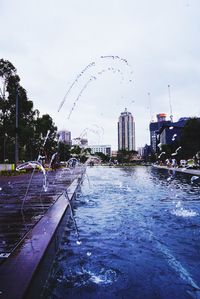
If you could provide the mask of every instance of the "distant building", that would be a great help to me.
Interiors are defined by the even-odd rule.
[[[62,142],[68,145],[71,145],[72,144],[71,137],[71,132],[66,130],[63,130],[58,132],[58,136],[59,142]]]
[[[144,156],[144,147],[139,147],[137,150],[139,156],[142,157]]]
[[[158,132],[159,136],[160,144],[166,144],[170,145],[174,143],[180,141],[181,136],[183,128],[188,120],[190,118],[185,117],[184,118],[180,118],[177,122],[175,122],[168,124],[163,124],[163,125],[159,130]]]
[[[144,147],[143,157],[145,161],[150,161],[151,159],[152,150],[151,146],[146,144]]]
[[[111,155],[112,155],[113,158],[117,157],[118,152],[116,151],[112,151]]]
[[[126,107],[125,110],[125,111],[121,113],[121,114],[118,121],[118,150],[122,150],[124,149],[129,151],[134,150],[135,150],[135,124],[134,119],[131,113],[127,111]]]
[[[87,148],[88,146],[88,139],[84,138],[77,137],[76,139],[75,137],[72,141],[72,145],[77,145],[82,148]]]
[[[157,144],[160,143],[159,138],[159,132],[160,128],[164,125],[171,125],[171,121],[167,121],[166,118],[166,114],[164,113],[161,113],[157,114],[157,122],[151,122],[149,126],[150,134],[150,141],[152,153],[156,153],[157,151]]]
[[[111,145],[90,145],[87,147],[91,149],[91,153],[94,154],[98,152],[100,152],[106,155],[111,156]]]

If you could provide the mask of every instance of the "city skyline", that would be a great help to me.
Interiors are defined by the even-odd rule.
[[[54,1],[26,1],[2,0],[0,6],[0,20],[3,30],[0,38],[1,58],[9,60],[16,68],[21,79],[21,85],[26,89],[29,99],[34,102],[34,108],[39,110],[42,114],[48,113],[53,119],[59,130],[65,129],[72,132],[73,137],[78,137],[84,133],[93,144],[111,144],[113,149],[117,149],[117,118],[125,106],[133,114],[136,125],[136,149],[150,143],[149,124],[152,118],[156,120],[157,113],[165,113],[170,120],[170,109],[168,84],[171,88],[171,105],[175,122],[182,117],[192,117],[200,115],[199,101],[200,95],[199,77],[200,69],[198,29],[200,25],[200,4],[197,0],[153,1],[142,0],[110,1],[93,2],[76,0],[72,2],[60,0],[59,5]],[[58,110],[63,102],[62,108]]]

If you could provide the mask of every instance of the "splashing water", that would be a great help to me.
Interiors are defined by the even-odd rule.
[[[53,163],[58,153],[59,152],[57,152],[53,154],[50,161],[49,165],[50,169],[52,167],[52,163]]]
[[[197,212],[190,209],[188,210],[183,208],[182,205],[181,201],[178,201],[178,202],[175,207],[176,207],[176,208],[172,210],[171,214],[179,217],[183,217],[185,218],[190,217],[194,217],[200,215]]]
[[[74,102],[72,107],[69,113],[68,118],[69,120],[70,118],[70,117],[78,101],[82,95],[84,91],[92,81],[96,80],[96,77],[94,76],[92,76],[86,83],[83,87],[78,95],[78,96],[75,100],[75,102]]]
[[[183,148],[181,146],[177,148],[174,153],[171,154],[171,156],[174,156],[178,154],[178,152]]]
[[[64,98],[61,103],[58,109],[58,113],[59,112],[64,104],[67,97],[72,89],[75,85],[76,84],[77,84],[79,80],[88,69],[94,66],[95,66],[95,62],[91,62],[93,63],[88,64],[77,76],[76,78],[70,86],[67,92],[64,97]]]
[[[30,169],[30,167],[34,169],[37,168],[41,169],[44,177],[43,188],[46,193],[47,189],[47,179],[46,172],[44,168],[40,162],[36,161],[29,161],[27,162],[26,162],[17,166],[16,169],[16,171],[19,171],[25,169]]]
[[[109,269],[105,271],[106,270],[102,269],[101,273],[98,275],[90,271],[88,271],[88,273],[90,276],[90,281],[94,282],[96,284],[102,284],[107,285],[111,284],[117,280],[117,273],[113,270]]]
[[[108,55],[106,56],[102,56],[99,58],[106,59],[110,59],[110,58],[114,60],[116,59],[121,61],[124,62],[127,66],[131,66],[129,65],[127,60],[118,56]]]
[[[158,157],[159,158],[161,158],[162,155],[166,154],[166,152],[162,152]]]
[[[172,138],[172,141],[176,141],[175,140],[177,136],[177,134],[174,134]]]
[[[77,236],[77,242],[76,240],[77,245],[81,245],[82,243],[80,239],[80,236],[78,228],[74,215],[72,207],[70,201],[67,191],[67,189],[64,193],[65,197],[67,200],[69,205],[71,218],[73,220]]]
[[[198,176],[192,176],[191,178],[191,182],[192,184],[196,181],[200,179],[200,177]]]
[[[28,186],[24,197],[22,202],[21,211],[23,214],[23,210],[24,204],[26,200],[28,193],[29,187],[30,189],[30,184],[32,180],[32,178],[36,168],[37,167],[42,170],[44,178],[43,185],[44,192],[47,192],[48,188],[47,187],[47,179],[46,172],[43,166],[37,161],[28,161],[30,162],[26,162],[17,166],[16,169],[18,171],[25,169],[33,168],[33,170]]]
[[[102,140],[103,139],[104,131],[103,127],[97,126],[99,125],[94,124],[93,126],[94,126],[98,129],[93,129],[91,125],[91,127],[86,127],[81,133],[79,137],[80,139],[84,137],[85,136],[87,136],[87,133],[90,132],[96,135],[97,137],[98,135],[98,142],[96,143],[100,144],[100,140]]]
[[[43,147],[44,147],[46,143],[50,133],[50,130],[48,130],[44,140]],[[38,160],[38,159],[37,158],[37,160]]]
[[[81,89],[73,104],[68,116],[68,119],[70,119],[71,115],[74,110],[77,103],[81,97],[83,93],[87,88],[89,84],[95,80],[97,80],[97,77],[101,76],[103,74],[108,71],[112,71],[114,73],[121,74],[122,78],[122,82],[124,80],[124,76],[122,71],[118,68],[113,67],[111,66],[106,68],[100,69],[102,70],[97,71],[98,61],[97,62],[93,62],[89,64],[77,75],[75,79],[70,86],[61,103],[58,109],[58,113],[60,111],[64,104],[67,98],[74,87],[79,83],[84,74],[86,76],[88,71],[93,68],[95,67],[94,71],[96,71],[94,74],[90,75],[89,79],[84,85]],[[100,64],[102,60],[111,60],[117,62],[119,62],[126,66],[126,68],[130,68],[130,66],[127,61],[127,60],[121,57],[117,56],[108,55],[106,56],[101,56],[99,60]],[[131,77],[133,73],[131,69],[130,73]],[[131,84],[132,78],[128,80]]]

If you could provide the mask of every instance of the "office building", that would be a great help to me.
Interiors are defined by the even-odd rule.
[[[131,113],[127,111],[126,107],[125,110],[125,111],[121,113],[121,114],[118,121],[118,150],[129,150],[127,151],[135,150],[135,124],[134,119]]]
[[[63,131],[59,131],[58,134],[58,138],[59,142],[66,143],[64,144],[70,145],[72,144],[71,137],[71,132],[66,130],[61,130]]]
[[[102,153],[106,155],[111,156],[111,145],[90,145],[87,147],[91,149],[91,153],[93,154],[101,152]]]
[[[166,114],[164,113],[161,113],[157,114],[157,122],[151,122],[149,126],[150,134],[150,141],[152,152],[152,153],[156,153],[157,151],[157,144],[161,143],[160,142],[159,137],[159,132],[160,128],[164,125],[171,125],[171,121],[167,121],[166,118]]]

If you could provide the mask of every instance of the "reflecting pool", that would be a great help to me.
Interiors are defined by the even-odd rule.
[[[73,220],[66,224],[61,243],[52,267],[50,275],[44,289],[43,298],[62,298],[105,299],[109,298],[142,299],[146,298],[151,299],[161,298],[172,299],[200,298],[200,183],[198,178],[192,180],[192,175],[170,172],[149,167],[129,167],[125,168],[99,167],[87,168],[87,176],[83,183],[80,194],[78,194],[73,206],[75,218],[79,231],[81,242],[78,242]]]

